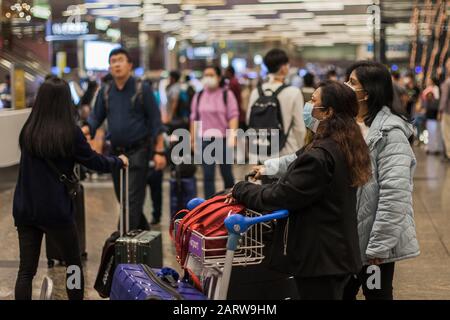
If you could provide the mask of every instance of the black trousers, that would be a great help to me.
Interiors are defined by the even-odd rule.
[[[84,279],[79,246],[78,236],[75,224],[74,225],[55,228],[51,228],[34,226],[17,226],[19,240],[20,260],[18,275],[15,288],[15,300],[32,300],[32,282],[38,268],[42,240],[44,233],[52,242],[59,246],[59,250],[63,255],[64,260],[67,264],[70,271],[76,265],[80,271],[79,287],[70,285],[66,285],[66,289],[69,300],[82,300],[84,296]],[[66,284],[75,284],[77,282],[67,281],[74,273],[66,273]]]
[[[337,275],[333,276],[327,276],[307,278],[302,278],[296,277],[299,295],[300,300],[342,300],[344,295],[344,290],[351,276],[352,275]]]
[[[361,272],[357,276],[353,276],[347,285],[344,292],[344,300],[356,300],[357,295],[361,286],[366,300],[393,300],[393,279],[394,275],[395,263],[379,264],[380,276],[380,289],[375,288],[371,289],[368,286],[368,279],[370,284],[373,284],[372,277],[374,276],[374,272],[372,271],[368,273],[368,266],[364,266]]]
[[[148,146],[144,146],[131,153],[126,155],[129,159],[129,224],[130,230],[138,230],[136,229],[146,230],[150,229],[148,222],[144,214],[143,208],[145,201],[147,178],[149,167],[150,152]],[[120,170],[115,170],[112,174],[116,196],[119,201],[120,198]],[[118,156],[117,152],[114,153]]]
[[[147,183],[149,187],[153,206],[153,219],[156,221],[160,221],[162,213],[162,193],[163,175],[163,171],[161,170],[150,169],[148,176]]]

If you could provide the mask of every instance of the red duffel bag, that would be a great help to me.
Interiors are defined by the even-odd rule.
[[[206,237],[215,237],[226,236],[228,233],[224,224],[224,220],[232,213],[242,213],[245,208],[239,204],[226,204],[225,200],[228,196],[216,196],[204,202],[190,211],[183,210],[174,216],[174,221],[177,217],[182,217],[179,224],[174,240],[176,249],[178,262],[184,266],[188,253],[190,236],[191,237],[192,231],[196,231]],[[206,249],[226,248],[226,239],[223,240],[217,240],[207,243]],[[215,251],[206,253],[206,255],[216,255],[221,252]],[[173,221],[170,228],[173,228]],[[172,235],[173,229],[170,230]]]

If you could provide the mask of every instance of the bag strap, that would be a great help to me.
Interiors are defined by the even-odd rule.
[[[174,232],[175,228],[175,222],[177,219],[178,221],[181,215],[183,217],[190,212],[186,209],[183,209],[179,211],[171,218],[171,222],[169,227],[169,231],[171,239],[175,244],[175,236]]]
[[[227,108],[228,104],[228,89],[224,89],[223,92],[223,101],[226,108]]]
[[[285,88],[289,87],[288,85],[284,84],[280,86],[277,90],[273,92],[273,97],[277,97]]]
[[[104,105],[106,113],[108,113],[109,109],[109,96],[112,86],[111,81],[108,81],[105,85],[103,89],[103,95]]]
[[[225,201],[226,196],[222,196],[224,197],[213,198],[212,201],[210,200],[204,202],[192,210],[183,217],[178,227],[175,237],[175,244],[177,248],[178,253],[184,254],[182,249],[184,244],[185,233],[190,225],[196,221],[191,218],[197,216],[205,207],[211,206],[211,210],[207,211],[210,212],[216,210],[210,205]]]
[[[138,79],[135,79],[135,93],[132,97],[131,99],[131,103],[132,107],[134,107],[137,99],[140,97],[142,101],[143,89],[143,81],[139,81]]]
[[[50,168],[53,172],[58,178],[58,180],[62,183],[70,190],[73,186],[75,184],[79,183],[79,180],[77,179],[76,178],[71,180],[69,176],[61,172],[54,163],[54,162],[48,159],[45,159],[45,161]]]
[[[143,105],[143,81],[139,81],[138,79],[135,79],[135,94],[132,96],[131,101],[131,105],[133,108],[135,104],[139,97],[141,100]],[[112,87],[112,85],[111,81],[110,81],[105,84],[103,91],[103,97],[106,113],[109,111],[109,95],[111,91]]]
[[[67,178],[67,176],[61,173],[54,163],[50,160],[49,159],[45,159],[45,161],[52,171],[57,175],[60,180]],[[64,177],[66,178],[63,178]]]
[[[226,207],[235,212],[240,213],[245,208],[240,204],[234,205],[225,204],[224,202],[227,196],[225,195],[223,196],[218,196],[209,200],[204,202],[194,209],[189,212],[182,220],[179,226],[175,241],[176,243],[177,251],[180,255],[180,259],[182,264],[184,264],[187,253],[191,231],[190,228],[191,226],[196,224],[198,220],[213,213]]]
[[[200,226],[208,226],[209,232],[204,234],[204,236],[208,236],[211,232],[215,232],[223,228],[225,220],[214,218],[219,212],[226,213],[232,212],[235,213],[241,213],[244,209],[243,205],[237,204],[232,205],[223,203],[226,196],[220,196],[213,202],[208,204],[207,209],[198,212],[197,210],[196,214],[190,216],[190,221],[186,221],[182,228],[181,241],[179,244],[180,261],[183,266],[188,255],[190,238],[193,231]],[[223,233],[223,237],[228,234],[224,228]],[[220,216],[223,217],[222,213]],[[210,217],[213,219],[208,219]]]
[[[201,98],[204,92],[204,90],[201,90],[198,94],[196,104],[196,120],[198,121],[200,120],[199,107]]]
[[[262,88],[262,84],[261,84],[257,86],[257,89],[260,97],[264,97],[265,96],[264,91]]]
[[[176,184],[176,188],[178,195],[177,200],[177,204],[178,210],[182,210],[183,202],[183,183],[181,175],[181,169],[179,165],[177,166],[175,166],[175,172]]]

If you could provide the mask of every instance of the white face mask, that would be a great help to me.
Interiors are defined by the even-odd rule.
[[[356,89],[351,85],[347,82],[344,82],[344,85],[348,86],[351,90],[352,89],[355,93],[365,91],[365,89]],[[363,101],[367,101],[368,99],[369,98],[366,98],[357,100],[358,102],[358,103]]]
[[[202,79],[202,84],[203,84],[205,88],[212,89],[214,89],[218,87],[218,82],[217,78],[208,76],[207,76]]]

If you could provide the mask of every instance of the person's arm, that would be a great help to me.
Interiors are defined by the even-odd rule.
[[[284,175],[287,171],[289,165],[297,159],[297,154],[295,153],[291,153],[293,154],[286,155],[279,158],[275,158],[266,160],[264,163],[264,170],[263,175],[274,176],[279,176]]]
[[[260,186],[249,182],[240,182],[233,187],[232,196],[240,203],[253,210],[260,211],[271,211],[279,209],[285,209],[294,211],[300,211],[322,197],[326,187],[331,181],[334,169],[331,160],[325,161],[323,155],[325,151],[321,149],[317,149],[301,155],[296,161],[292,168],[282,177],[278,183]]]
[[[377,210],[369,241],[367,248],[362,248],[369,259],[385,259],[389,257],[390,250],[397,245],[401,234],[404,230],[405,220],[413,218],[407,214],[412,211],[412,190],[413,186],[412,167],[415,163],[414,155],[406,136],[399,129],[394,129],[389,132],[381,151],[378,156],[377,162],[379,181],[379,197]]]
[[[201,118],[196,114],[198,113],[197,106],[199,93],[196,93],[193,98],[191,104],[190,125],[191,145],[192,150],[194,150],[195,146],[195,140],[197,132],[196,123],[196,121]]]
[[[303,113],[304,101],[303,95],[299,89],[297,96],[295,99],[292,115],[292,126],[290,134],[295,137],[296,142],[300,149],[305,145],[306,128],[303,117]],[[286,128],[287,131],[290,128]]]
[[[161,119],[161,114],[155,98],[151,90],[150,86],[144,84],[143,88],[144,108],[145,106],[148,121],[148,125],[151,131],[150,133],[153,141],[154,141],[154,150],[155,154],[153,159],[155,163],[155,170],[163,170],[167,163],[164,153],[164,141],[163,132],[164,132]]]
[[[90,134],[91,138],[94,139],[97,129],[101,126],[104,121],[106,117],[106,109],[103,95],[104,95],[105,86],[98,93],[96,99],[94,108],[89,117],[87,121],[87,126],[83,126],[83,134]]]
[[[450,80],[446,80],[441,86],[441,95],[440,99],[439,112],[441,113],[445,111],[446,110],[449,103],[448,99],[449,101]]]
[[[172,91],[169,97],[168,98],[170,106],[169,110],[171,110],[168,114],[168,118],[169,124],[173,119],[174,117],[177,113],[180,91],[181,90],[176,89],[172,89]]]
[[[246,124],[249,125],[251,110],[251,109],[253,105],[256,101],[258,98],[258,94],[257,89],[253,89],[252,94],[251,92],[250,98],[248,102],[248,104],[246,116]]]
[[[232,144],[232,146],[235,146],[236,140],[236,131],[239,127],[239,107],[236,98],[234,94],[231,90],[228,90],[227,92],[228,98],[227,96],[228,105],[224,107],[228,108],[227,109],[227,115],[228,127],[231,131],[231,135],[230,140]]]
[[[78,128],[76,128],[76,140],[74,157],[76,162],[90,169],[103,173],[108,173],[115,169],[121,168],[125,165],[123,161],[117,157],[113,156],[107,156],[101,155],[94,151],[90,146],[81,130]]]

